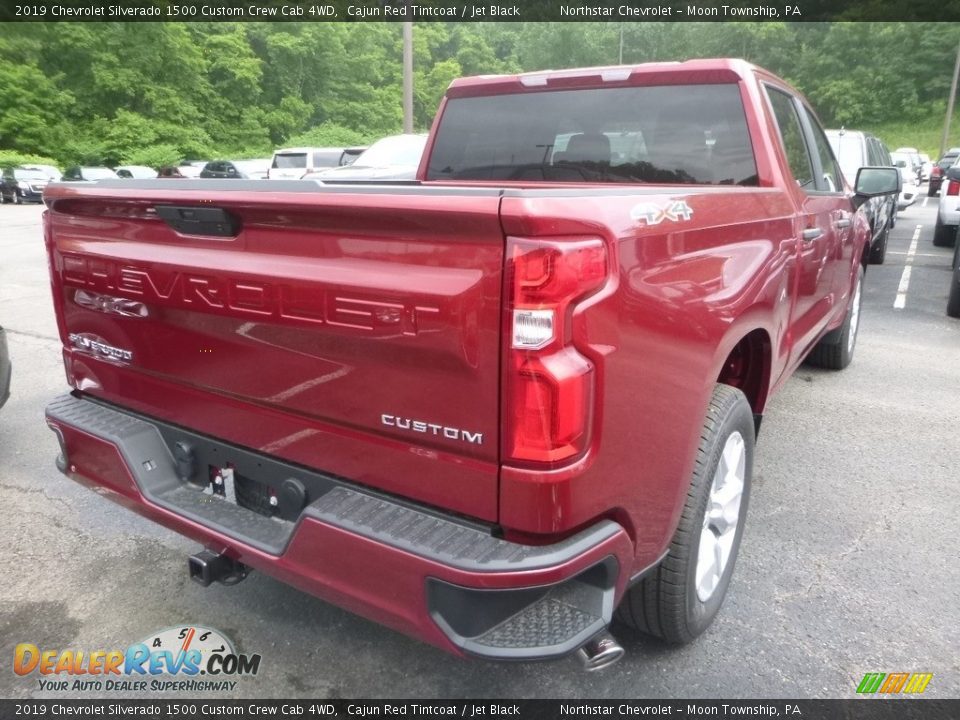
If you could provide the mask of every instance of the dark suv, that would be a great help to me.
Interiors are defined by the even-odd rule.
[[[213,179],[266,179],[269,168],[270,161],[262,160],[238,160],[234,161],[211,161],[206,164],[200,174],[200,178]]]
[[[826,131],[829,142],[844,175],[851,187],[855,182],[860,167],[894,167],[889,150],[875,135],[861,131],[840,129]],[[897,212],[897,195],[893,194],[870,198],[863,207],[871,227],[871,239],[869,259],[870,264],[880,264],[884,263],[889,231],[895,224]]]
[[[42,193],[49,181],[48,175],[39,170],[30,170],[22,168],[8,168],[3,170],[0,180],[0,202],[12,202],[18,204],[25,202],[42,202]]]

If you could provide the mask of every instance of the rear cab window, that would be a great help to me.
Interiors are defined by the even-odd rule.
[[[307,167],[307,153],[276,153],[273,158],[272,169],[302,169]]]
[[[330,167],[334,167],[339,166],[342,153],[340,150],[328,150],[324,151],[313,151],[313,168]]]
[[[594,183],[648,183],[758,186],[756,163],[738,84],[720,84],[559,90],[449,99],[439,124],[427,171],[427,180],[471,180]]]

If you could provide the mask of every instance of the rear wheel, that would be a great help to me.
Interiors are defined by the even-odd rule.
[[[22,197],[19,191],[15,190],[13,194],[13,200],[14,204],[20,205],[23,202]]]
[[[719,611],[730,583],[742,535],[749,497],[755,437],[752,410],[744,394],[730,385],[716,384],[701,433],[693,475],[680,521],[666,557],[658,567],[627,591],[617,612],[618,619],[635,629],[673,643],[689,642],[707,629]]]
[[[933,245],[940,247],[948,247],[952,245],[957,231],[957,226],[943,224],[938,216],[935,225],[933,239]]]
[[[955,243],[952,267],[953,271],[951,278],[951,284],[948,297],[947,310],[947,315],[956,318],[960,318],[960,242]]]

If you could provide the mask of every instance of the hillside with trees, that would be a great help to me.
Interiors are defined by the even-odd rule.
[[[16,154],[48,157],[60,163],[156,165],[212,156],[263,156],[282,145],[363,143],[401,128],[401,24],[393,23],[196,23],[48,23],[0,24],[0,157]],[[886,23],[421,23],[414,30],[415,126],[426,130],[449,80],[461,75],[607,64],[625,63],[723,56],[745,57],[784,77],[806,94],[826,124],[924,136],[928,152],[936,150],[960,32],[956,24]],[[902,139],[886,137],[892,146]]]

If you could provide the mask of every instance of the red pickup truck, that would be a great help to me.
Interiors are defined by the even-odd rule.
[[[198,582],[237,582],[253,567],[378,622],[456,653],[495,659],[543,659],[578,651],[589,668],[603,667],[623,653],[606,631],[616,610],[624,623],[672,642],[688,642],[710,625],[727,591],[744,525],[757,430],[767,401],[804,358],[842,369],[854,352],[869,228],[858,208],[870,196],[898,191],[896,168],[863,168],[852,190],[842,178],[820,124],[800,95],[773,75],[742,61],[708,60],[462,79],[451,84],[437,115],[416,182],[327,186],[305,181],[130,181],[48,186],[44,235],[70,393],[49,405],[46,420],[60,440],[60,471],[206,546],[188,564]]]

